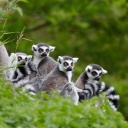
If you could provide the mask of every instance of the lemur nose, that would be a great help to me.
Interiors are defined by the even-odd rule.
[[[72,67],[68,67],[67,70],[68,71],[72,71]]]
[[[93,79],[99,81],[100,79],[100,77],[96,77]]]
[[[21,65],[25,65],[26,64],[24,60],[22,60],[21,63]]]
[[[42,56],[47,56],[47,53],[45,52],[40,55]]]

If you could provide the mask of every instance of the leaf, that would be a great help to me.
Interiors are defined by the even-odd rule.
[[[23,12],[21,8],[19,7],[15,7],[15,8],[21,16],[23,16]]]

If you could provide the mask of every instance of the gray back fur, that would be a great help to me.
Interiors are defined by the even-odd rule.
[[[87,84],[87,79],[88,77],[86,73],[87,72],[83,72],[78,78],[76,82],[75,81],[75,86],[81,89],[84,89],[85,87],[86,82]]]
[[[56,66],[45,78],[42,82],[40,86],[40,91],[44,91],[48,93],[50,93],[51,90],[55,90],[55,91],[59,92],[62,88],[68,81],[68,78],[65,73],[59,70],[58,66]]]
[[[41,61],[38,66],[37,68],[38,70],[39,75],[43,77],[42,78],[46,77],[46,75],[50,73],[52,69],[53,70],[57,65],[57,62],[52,58],[49,56],[47,57],[42,60]]]

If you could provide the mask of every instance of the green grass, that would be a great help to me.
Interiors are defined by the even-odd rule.
[[[101,98],[95,97],[90,100],[84,102],[79,104],[78,106],[73,105],[73,101],[70,99],[66,99],[62,97],[55,93],[54,93],[50,96],[43,93],[37,94],[39,95],[33,96],[31,95],[26,92],[23,93],[21,89],[17,88],[14,88],[9,85],[4,81],[0,78],[0,98],[1,96],[0,103],[0,128],[109,128],[128,128],[128,124],[124,119],[121,113],[113,111],[109,106],[108,102],[106,102],[106,99],[104,95],[105,94],[101,95]],[[99,104],[99,108],[97,108],[93,106],[97,103]]]

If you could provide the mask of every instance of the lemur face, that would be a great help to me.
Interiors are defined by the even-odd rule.
[[[101,79],[102,74],[106,74],[108,72],[105,70],[100,66],[96,64],[91,64],[87,66],[85,70],[89,78],[90,78],[94,80],[100,80],[100,77]]]
[[[59,65],[59,69],[64,72],[72,71],[74,67],[74,64],[77,62],[78,58],[74,58],[67,56],[62,56],[64,57],[59,56],[58,59]]]
[[[33,58],[31,57],[33,56],[22,53],[16,53],[17,63],[17,64],[22,65],[22,66],[27,65],[28,61],[29,61]]]
[[[33,52],[34,50],[34,55],[38,58],[44,58],[50,55],[48,54],[53,51],[54,51],[55,47],[51,46],[48,45],[43,43],[38,43],[40,44],[34,45],[32,47]]]

